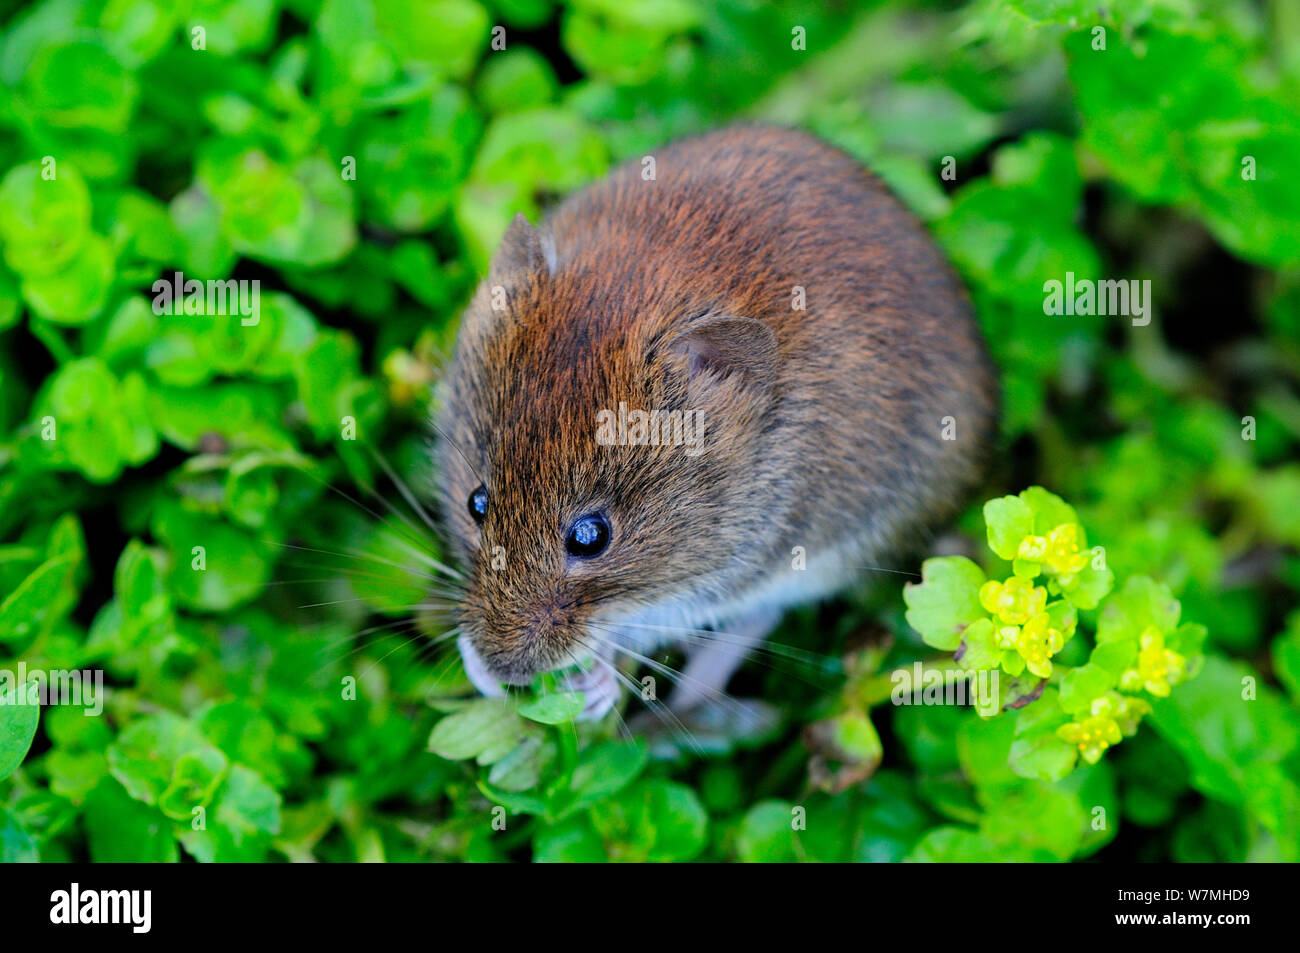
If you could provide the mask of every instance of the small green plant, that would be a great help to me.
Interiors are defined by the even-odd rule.
[[[1205,626],[1180,622],[1181,607],[1168,587],[1145,576],[1131,576],[1118,591],[1102,545],[1088,549],[1086,534],[1073,507],[1039,486],[988,502],[983,509],[988,546],[997,561],[990,575],[972,560],[958,556],[929,559],[922,566],[923,582],[906,587],[907,620],[933,648],[951,652],[961,672],[996,672],[997,704],[980,709],[984,717],[1018,717],[1009,763],[1019,775],[1057,781],[1072,770],[1078,758],[1095,764],[1107,749],[1133,733],[1150,707],[1147,697],[1168,697],[1172,687],[1193,676],[1201,667]],[[1061,664],[1060,655],[1082,629],[1092,630],[1091,646],[1080,664]]]
[[[1300,861],[1300,179],[1300,32],[1294,0],[975,0],[969,4],[604,0],[38,0],[0,5],[0,697],[20,692],[19,671],[102,673],[102,714],[63,705],[0,705],[0,861],[594,859]],[[1077,507],[1077,520],[1038,490],[963,514],[956,530],[984,556],[931,562],[905,602],[896,581],[790,617],[732,687],[777,711],[764,737],[673,759],[600,726],[564,722],[572,697],[515,707],[471,698],[453,649],[413,639],[410,607],[428,596],[404,535],[355,506],[382,479],[364,445],[377,449],[427,504],[428,387],[504,228],[518,211],[535,221],[554,200],[675,138],[743,119],[801,126],[842,147],[882,177],[926,224],[967,286],[1004,389],[1003,438],[994,452],[1007,486],[1047,485]],[[1044,284],[1076,279],[1151,280],[1149,324],[1118,314],[1045,315]],[[259,316],[156,308],[156,282],[181,272],[187,280],[261,282]],[[887,704],[917,673],[999,686],[989,705]]]
[[[556,691],[553,679],[546,676],[542,690],[520,702],[491,698],[442,704],[447,713],[433,728],[428,748],[445,759],[472,759],[479,767],[478,790],[493,803],[493,828],[503,832],[519,826],[531,840],[535,859],[587,861],[611,859],[653,861],[690,860],[700,853],[706,843],[707,813],[691,788],[660,778],[637,780],[647,763],[646,746],[640,742],[611,740],[606,729],[573,721],[584,705],[582,692]]]

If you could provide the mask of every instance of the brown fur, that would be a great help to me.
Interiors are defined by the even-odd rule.
[[[460,625],[494,673],[507,681],[566,664],[592,640],[585,623],[682,594],[717,603],[790,572],[791,548],[804,546],[809,560],[854,541],[852,563],[872,559],[954,512],[975,479],[996,424],[995,378],[961,286],[920,224],[858,162],[806,134],[767,127],[735,127],[671,145],[656,154],[657,181],[643,181],[638,161],[561,203],[539,232],[517,222],[465,316],[452,366],[441,395],[438,475],[445,516],[469,572]],[[705,424],[705,453],[692,459],[675,447],[605,447],[596,443],[596,413],[622,401],[634,408],[696,408]],[[614,538],[603,556],[577,561],[565,553],[564,536],[573,520],[596,509],[608,514]],[[467,513],[466,499],[482,478],[491,498],[482,532]],[[508,311],[492,311],[489,290],[498,283],[508,291]],[[957,440],[939,437],[944,416],[956,418]],[[807,310],[792,310],[793,286],[806,288]],[[504,546],[505,569],[491,569],[493,546]]]

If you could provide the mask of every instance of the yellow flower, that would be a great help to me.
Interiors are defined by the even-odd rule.
[[[1187,669],[1186,659],[1180,654],[1166,648],[1163,633],[1152,624],[1144,630],[1140,637],[1137,664],[1123,673],[1120,680],[1120,687],[1127,691],[1138,691],[1144,689],[1159,697],[1167,697],[1170,693],[1171,686],[1183,680]]]
[[[1023,626],[1016,641],[1016,649],[1024,660],[1029,671],[1038,677],[1047,678],[1052,674],[1051,657],[1064,646],[1064,636],[1060,631],[1052,626],[1050,616],[1044,612],[1036,615]]]
[[[1044,536],[1028,535],[1020,542],[1017,554],[1017,558],[1036,563],[1042,563],[1047,551],[1047,540]]]
[[[1141,700],[1122,696],[1115,692],[1109,692],[1092,700],[1087,717],[1060,727],[1057,731],[1058,737],[1070,744],[1076,745],[1081,756],[1090,763],[1096,763],[1108,747],[1133,734],[1141,717],[1150,710],[1150,706]]]
[[[1057,526],[1048,533],[1042,562],[1050,572],[1058,576],[1063,586],[1068,586],[1074,576],[1088,565],[1088,554],[1080,552],[1081,528],[1078,523],[1065,523]]]
[[[1117,723],[1125,736],[1130,736],[1134,734],[1142,717],[1151,711],[1150,705],[1141,699],[1124,696],[1111,692],[1104,696],[1110,703],[1110,715]]]
[[[1047,598],[1047,590],[1034,585],[1032,581],[1014,576],[1003,583],[991,580],[983,584],[979,592],[979,601],[983,607],[1000,621],[1013,625],[1022,625],[1045,610]]]
[[[1090,763],[1096,763],[1108,747],[1122,740],[1122,735],[1116,722],[1107,716],[1091,716],[1080,722],[1071,722],[1058,729],[1057,734],[1064,741],[1077,747],[1081,756]]]

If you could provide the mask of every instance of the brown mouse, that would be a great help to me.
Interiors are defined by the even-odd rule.
[[[655,153],[653,165],[638,159],[565,200],[536,229],[517,217],[464,316],[451,366],[438,391],[436,468],[444,518],[466,572],[457,616],[460,648],[470,679],[485,694],[530,681],[536,673],[580,665],[575,684],[587,692],[586,718],[604,715],[619,696],[617,664],[671,642],[694,646],[670,704],[686,708],[721,690],[748,648],[765,636],[788,606],[829,596],[858,579],[863,566],[915,545],[922,532],[953,514],[976,479],[996,426],[998,387],[964,290],[922,225],[858,161],[810,135],[772,127],[737,126],[675,143]]]

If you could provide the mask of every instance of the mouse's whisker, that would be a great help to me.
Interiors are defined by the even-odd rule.
[[[427,534],[373,487],[363,484],[367,492],[387,508],[409,528],[409,533],[402,532],[402,527],[396,525],[386,518],[379,517],[380,523],[391,535],[395,542],[423,564],[454,581],[464,581],[464,574],[443,562],[427,551],[430,543],[437,543],[436,529],[432,538]],[[409,492],[402,485],[402,493]]]
[[[728,694],[688,675],[683,671],[675,669],[668,665],[617,643],[613,640],[609,640],[612,649],[638,661],[663,675],[676,685],[688,684],[699,687],[707,697],[708,704],[718,703],[740,714],[744,714],[744,708],[737,700]]]
[[[364,640],[359,648],[364,648],[381,640],[388,636],[384,634],[365,643],[366,637],[378,633],[385,633],[386,630],[399,628],[410,623],[411,619],[403,617],[367,627],[359,630],[351,631],[340,637],[331,640],[322,647],[331,651],[345,645],[355,640]],[[346,654],[338,658],[347,658]]]
[[[374,579],[382,581],[392,581],[392,574],[371,572],[351,566],[332,566],[323,562],[295,562],[285,561],[280,564],[283,568],[332,573],[332,578],[324,580],[302,580],[303,582],[340,581],[340,577],[345,576]],[[402,571],[414,578],[423,579],[442,587],[448,591],[460,592],[461,588],[452,581],[438,579],[405,566]],[[356,562],[355,558],[340,554],[338,558]],[[297,580],[289,579],[284,582],[292,582]]]
[[[333,492],[378,522],[390,528],[399,539],[405,538],[399,527],[392,524],[385,517],[330,482],[301,466],[293,468]],[[372,488],[366,487],[367,491],[373,495],[407,523],[415,534],[415,541],[423,545],[429,541],[423,532],[416,527]]]
[[[419,571],[413,567],[369,553],[359,550],[332,551],[290,543],[272,542],[272,545],[287,549],[335,557],[341,559],[350,559],[364,560],[398,569],[415,576],[437,583],[446,582],[439,577]]]
[[[329,667],[342,664],[355,655],[388,639],[400,635],[400,627],[409,621],[402,619],[356,631],[350,631],[344,636],[332,639],[320,647],[320,651],[325,657],[324,661],[311,672],[306,680],[308,682],[319,676]],[[345,652],[337,651],[355,639],[359,643]],[[373,634],[375,638],[367,638]]]
[[[450,444],[478,480],[480,484],[487,484],[478,472],[457,442],[452,439],[447,433],[438,426],[436,422],[430,421],[430,426],[444,439]]]
[[[337,576],[323,576],[312,579],[281,579],[264,582],[263,586],[300,585],[304,586],[321,585],[346,586],[352,592],[356,592],[356,580],[377,580],[383,582],[393,582],[393,577],[371,572],[348,571],[340,568]],[[464,596],[463,590],[447,588],[443,586],[421,586],[422,597],[432,599],[444,599],[451,602],[459,602]],[[292,567],[292,564],[285,564],[293,568],[307,568],[320,569],[323,567]]]
[[[785,677],[792,678],[819,691],[825,690],[828,686],[828,681],[818,682],[806,675],[805,660],[792,659],[783,654],[769,651],[766,647],[746,642],[713,637],[713,633],[697,634],[683,632],[675,636],[675,640],[689,646],[705,646],[717,642],[741,647],[744,660]],[[822,666],[819,672],[830,680],[843,674],[842,663],[832,658],[826,658],[827,664]]]
[[[418,501],[405,482],[399,477],[378,448],[366,443],[365,446],[411,508],[421,519],[436,539],[440,535],[438,527],[430,515]],[[411,523],[395,508],[390,505],[390,509],[406,522]],[[447,568],[458,577],[462,574]]]
[[[905,575],[917,578],[922,578],[921,574],[915,572],[888,568],[884,567],[861,565],[852,565],[845,568],[856,571],[889,573],[892,574]]]
[[[361,602],[369,602],[371,597],[365,596],[350,597],[305,604],[297,606],[298,609],[318,608],[351,604]]]
[[[447,674],[458,667],[459,653],[455,651],[453,642],[452,651],[448,651],[448,643],[461,635],[460,630],[456,628],[431,639],[420,647],[418,657],[436,668],[437,675],[429,689],[430,694],[440,687]]]
[[[696,643],[700,644],[707,640],[744,646],[756,652],[762,652],[830,673],[842,673],[842,663],[834,656],[813,652],[769,640],[756,643],[745,637],[722,631],[664,624],[637,623],[620,621],[616,625],[620,627],[642,628],[663,631],[676,634],[678,638],[685,640],[686,636],[694,636]]]
[[[397,645],[378,659],[374,661],[365,670],[360,673],[359,678],[363,678],[371,672],[375,668],[399,650],[408,645],[423,637],[425,633],[417,628],[413,635],[403,640]]]
[[[336,664],[347,660],[390,639],[404,637],[405,629],[415,626],[415,619],[403,618],[352,633],[332,643],[331,648],[337,648],[353,639],[361,639],[361,642],[350,650],[329,660],[326,664]],[[403,647],[427,635],[416,627],[416,631],[409,638],[405,638],[394,648],[360,674],[365,675],[375,666]],[[441,648],[451,639],[459,634],[456,629],[432,638],[425,637],[431,648]],[[377,636],[367,639],[368,634]]]
[[[635,736],[619,708],[616,704],[613,708],[613,710],[618,720],[620,733],[625,740],[632,741]],[[573,662],[574,666],[582,669],[582,663],[571,648],[565,652]],[[592,651],[592,658],[598,658],[597,654],[588,647],[589,651]],[[580,639],[579,642],[585,646],[587,644]]]
[[[693,734],[668,706],[656,698],[645,699],[649,708],[669,730],[677,734],[692,750],[698,757],[703,757],[705,752]],[[582,638],[578,637],[579,643],[586,647],[597,664],[607,667],[613,675],[630,693],[634,697],[642,697],[641,687],[629,677],[619,670],[618,666],[606,659]]]

